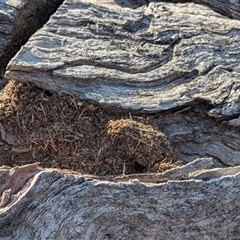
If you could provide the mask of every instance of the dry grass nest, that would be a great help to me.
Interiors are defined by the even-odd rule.
[[[37,88],[30,84],[19,83],[11,81],[0,95],[0,129],[1,133],[0,144],[0,165],[17,166],[35,162],[38,161],[42,167],[51,167],[74,170],[82,173],[100,175],[112,175],[127,174],[149,172],[162,172],[183,163],[178,155],[170,146],[165,135],[147,123],[145,118],[132,116],[127,113],[114,113],[110,110],[104,109],[99,106],[84,102],[68,93],[56,93],[52,94],[41,89]]]

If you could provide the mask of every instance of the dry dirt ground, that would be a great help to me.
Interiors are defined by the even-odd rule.
[[[162,172],[177,165],[185,164],[179,155],[173,150],[164,134],[157,129],[158,123],[160,117],[156,115],[139,114],[115,111],[85,102],[67,93],[51,93],[38,88],[30,84],[26,84],[10,81],[0,95],[0,165],[17,166],[35,162],[39,162],[41,166],[65,169],[69,169],[83,173],[99,175],[112,175],[127,174],[149,172]]]

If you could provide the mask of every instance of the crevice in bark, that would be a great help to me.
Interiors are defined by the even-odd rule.
[[[16,16],[11,24],[13,28],[11,31],[12,39],[5,48],[1,57],[1,68],[3,72],[8,63],[14,55],[18,52],[22,45],[24,45],[32,35],[48,21],[50,17],[58,8],[62,4],[63,0],[56,0],[52,1],[48,0],[38,0],[36,1],[29,1],[20,9],[16,10],[17,12]],[[8,4],[4,3],[1,3],[3,9],[5,4],[9,8],[14,8]]]

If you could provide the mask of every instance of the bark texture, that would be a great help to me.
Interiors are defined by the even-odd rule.
[[[225,166],[236,166],[240,164],[240,151],[239,128],[238,126],[230,126],[224,121],[217,121],[204,115],[202,108],[204,111],[209,107],[203,103],[199,102],[196,106],[186,108],[178,111],[166,112],[161,115],[158,127],[168,138],[173,148],[178,150],[184,158],[188,162],[200,157],[210,156],[217,160]]]
[[[193,2],[201,4],[204,4],[208,6],[214,10],[221,13],[223,15],[231,18],[240,19],[240,2],[237,0],[214,0],[210,1],[206,0],[193,0]],[[186,0],[182,0],[176,1],[178,0],[172,0],[172,2],[189,2],[192,0],[188,1]]]
[[[180,3],[193,2],[204,5],[208,6],[215,11],[216,11],[227,17],[231,18],[240,19],[240,4],[238,0],[214,0],[210,1],[206,0],[101,0],[100,2],[105,5],[112,4],[116,4],[122,7],[126,7],[135,9],[141,6],[146,5],[146,6],[151,2],[157,2],[155,3],[162,2],[167,2]],[[100,4],[98,0],[87,0],[87,2],[91,2],[96,4]]]
[[[1,168],[0,173],[3,189],[1,189],[2,199],[8,197],[8,201],[0,207],[0,239],[90,239],[227,239],[238,239],[240,233],[239,226],[240,221],[239,216],[240,178],[239,167],[223,169],[212,168],[200,173],[198,169],[200,163],[201,167],[214,167],[211,159],[200,159],[203,161],[196,161],[175,171],[179,176],[184,173],[189,173],[182,176],[183,179],[188,176],[188,180],[175,180],[173,171],[163,183],[157,184],[139,181],[137,176],[133,176],[132,180],[123,178],[119,183],[115,180],[94,179],[89,176],[66,174],[51,170],[41,170],[35,165],[26,166],[15,169]],[[29,176],[22,180],[22,175]],[[208,171],[213,171],[207,176]],[[9,181],[12,189],[9,189]]]

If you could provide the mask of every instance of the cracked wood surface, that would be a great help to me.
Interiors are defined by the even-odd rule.
[[[9,64],[7,76],[22,81],[33,81],[39,86],[54,91],[68,91],[87,99],[93,100],[106,105],[155,112],[164,110],[159,128],[164,132],[173,146],[190,162],[186,165],[158,174],[147,174],[98,177],[82,175],[68,170],[56,171],[49,169],[42,169],[36,164],[11,169],[7,167],[0,168],[0,239],[166,239],[239,239],[239,179],[239,127],[240,123],[239,112],[239,34],[240,28],[239,21],[228,19],[206,7],[190,3],[179,4],[165,3],[151,3],[136,9],[122,8],[109,0],[99,2],[91,0],[86,1],[66,0],[45,26],[36,33]],[[211,1],[211,7],[221,12],[238,19],[237,1]],[[5,136],[5,141],[13,140]],[[213,157],[196,159],[203,156]]]
[[[164,111],[162,122],[158,127],[164,132],[172,144],[188,162],[200,157],[210,156],[219,161],[226,166],[237,166],[240,160],[239,145],[239,128],[240,122],[239,115],[240,105],[239,100],[240,44],[240,25],[238,20],[231,20],[215,12],[207,7],[191,3],[176,4],[170,3],[150,3],[137,9],[123,8],[115,2],[110,0],[99,1],[89,0],[87,1],[65,1],[45,26],[36,33],[9,64],[7,76],[20,81],[31,81],[43,88],[55,91],[66,91],[77,95],[84,99],[88,99],[96,101],[107,106],[119,107],[135,110],[143,110],[149,112]],[[184,111],[178,114],[173,111]]]
[[[192,2],[196,2],[194,3],[202,4],[208,6],[215,11],[216,11],[230,18],[240,19],[240,2],[237,0],[214,0],[210,1],[206,0],[169,0],[165,2],[169,2],[179,3]],[[100,0],[86,0],[83,2],[88,2],[97,4],[101,4],[109,7],[110,5],[113,6],[117,4],[118,5],[122,7],[137,8],[144,5],[148,6],[147,5],[152,2],[164,2],[160,0],[104,0],[98,1]]]
[[[10,201],[0,208],[0,239],[121,239],[237,239],[240,233],[239,226],[239,214],[240,180],[239,167],[230,168],[223,172],[221,168],[216,168],[211,159],[201,159],[175,170],[175,177],[182,173],[188,173],[188,180],[170,180],[174,178],[174,170],[165,173],[165,178],[168,174],[167,182],[159,184],[148,182],[142,182],[137,175],[133,178],[123,179],[119,182],[101,179],[96,179],[92,176],[85,177],[80,175],[64,174],[58,171],[39,169],[35,166],[24,166],[20,171],[32,177],[16,191],[9,196]],[[13,186],[21,180],[21,174],[11,174],[15,169],[0,168],[0,176],[5,175],[5,182],[11,181]],[[199,166],[207,168],[206,172],[214,171],[216,175],[202,175],[198,172]]]
[[[212,1],[204,0],[195,0],[193,1],[200,4],[204,4],[210,7],[214,10],[219,12],[222,14],[231,18],[240,19],[240,2],[237,0],[210,0]]]
[[[204,112],[210,107],[203,103],[199,102],[194,106],[183,109],[178,111],[166,112],[158,117],[159,118],[158,125],[159,129],[166,135],[172,147],[177,150],[183,156],[185,161],[189,162],[201,157],[211,157],[216,160],[224,166],[236,166],[240,164],[240,151],[239,126],[229,126],[228,121],[218,121],[205,115]]]
[[[206,7],[192,3],[177,4],[169,3],[154,3],[135,9],[123,8],[119,6],[109,7],[86,2],[66,0],[45,26],[37,32],[11,61],[8,67],[7,77],[21,81],[31,81],[43,88],[55,91],[67,91],[86,99],[94,100],[100,103],[134,110],[155,111],[166,110],[196,103],[199,99],[206,102],[211,106],[207,113],[209,116],[220,117],[234,116],[239,113],[239,76],[240,26],[239,21],[228,19]]]

